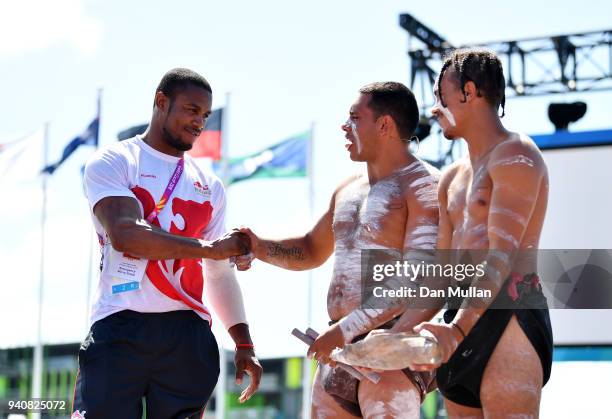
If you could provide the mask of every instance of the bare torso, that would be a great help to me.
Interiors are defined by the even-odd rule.
[[[514,259],[505,271],[509,274],[513,272],[523,275],[537,272],[537,255],[535,251],[538,247],[548,200],[548,175],[541,153],[529,138],[512,133],[509,139],[499,144],[473,165],[469,159],[458,161],[445,172],[440,184],[441,196],[446,196],[446,207],[441,209],[449,226],[445,227],[446,243],[450,248],[459,250],[480,249],[487,250],[490,256],[496,250],[511,253],[518,249]],[[480,387],[481,408],[468,407],[446,400],[448,417],[506,417],[512,412],[518,417],[537,417],[541,388],[543,384],[543,369],[539,356],[514,315],[508,323],[487,363]],[[500,275],[499,280],[503,281],[504,277]]]
[[[418,160],[371,185],[365,175],[353,178],[336,195],[333,223],[335,246],[335,257],[333,273],[327,297],[328,314],[332,320],[338,320],[359,307],[361,302],[361,251],[365,249],[392,249],[401,250],[406,247],[406,227],[409,214],[407,201],[412,198],[420,200],[424,206],[437,206],[437,183],[440,173],[434,168]],[[415,247],[428,248],[435,248],[435,232],[437,228],[437,220],[424,219],[419,231],[412,231]]]
[[[511,164],[519,161],[526,165],[530,165],[534,156],[519,155],[504,161],[491,163],[491,154],[481,160],[476,167],[472,167],[470,160],[466,158],[456,163],[447,185],[447,205],[446,209],[452,226],[452,235],[451,248],[461,250],[476,249],[489,249],[489,227],[488,219],[492,212],[504,215],[508,228],[497,228],[496,233],[505,239],[509,246],[522,250],[537,249],[546,211],[548,196],[548,177],[544,176],[535,197],[524,197],[529,200],[535,200],[535,206],[530,217],[518,213],[508,208],[491,205],[493,182],[489,173],[490,164]],[[513,270],[522,274],[532,273],[537,270],[535,255],[528,252],[521,252],[513,265]],[[523,237],[515,237],[510,232],[513,223],[526,228]],[[505,188],[512,188],[511,184],[501,185]]]

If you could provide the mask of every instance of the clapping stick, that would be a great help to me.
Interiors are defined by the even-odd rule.
[[[347,372],[360,381],[365,378],[376,384],[381,380],[379,374],[373,373],[368,373],[365,375],[353,367],[347,364],[336,362],[337,366]],[[292,334],[305,343],[310,346],[318,336],[317,332],[310,328],[307,329],[305,334],[296,328],[293,328]]]

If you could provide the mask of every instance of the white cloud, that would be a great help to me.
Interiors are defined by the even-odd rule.
[[[0,56],[11,56],[46,48],[58,44],[67,44],[84,54],[91,54],[96,50],[101,40],[102,28],[101,22],[88,14],[85,9],[85,0],[22,0],[5,2],[0,7],[0,40]]]

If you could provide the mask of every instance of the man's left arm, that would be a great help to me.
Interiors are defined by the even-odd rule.
[[[244,390],[239,398],[240,402],[246,402],[258,389],[262,373],[262,368],[255,355],[253,343],[250,333],[245,312],[242,293],[232,265],[228,259],[222,260],[204,259],[203,263],[204,283],[204,294],[222,323],[232,338],[236,346],[235,356],[234,360],[236,369],[236,383],[241,384],[245,371],[250,377],[249,386]],[[213,195],[215,202],[213,216],[203,235],[205,239],[213,239],[223,235],[225,231],[225,212],[226,204],[225,191],[221,182],[217,180],[214,184]]]
[[[466,335],[496,298],[512,268],[512,262],[519,248],[534,210],[538,201],[541,184],[546,174],[546,168],[539,151],[520,143],[515,143],[503,148],[493,156],[489,166],[489,171],[493,184],[488,220],[488,229],[489,251],[485,259],[486,265],[484,278],[473,280],[474,289],[490,292],[491,297],[470,297],[465,299],[454,321]]]
[[[336,347],[341,348],[352,341],[355,337],[365,334],[399,316],[405,311],[410,298],[400,297],[395,298],[385,297],[383,303],[379,298],[372,296],[371,298],[363,302],[360,308],[354,310],[318,337],[309,350],[307,355],[311,356],[316,353],[316,358],[322,362],[329,362],[329,356]],[[419,263],[412,259],[416,257],[423,259],[431,258],[436,245],[439,215],[436,200],[426,202],[417,198],[419,194],[409,193],[406,203],[407,207],[407,219],[404,231],[404,249],[403,258],[409,262]],[[406,277],[389,277],[383,285],[385,289],[400,290],[404,285],[416,289],[418,284]],[[430,316],[430,310],[418,310],[422,316]],[[436,183],[432,182],[433,194],[435,195]]]
[[[259,386],[262,373],[262,368],[255,355],[253,343],[246,318],[241,290],[231,265],[228,260],[219,261],[211,260],[204,260],[205,294],[213,309],[234,341],[236,349],[235,353],[236,383],[241,385],[244,373],[250,376],[249,386],[243,391],[240,397],[241,402],[248,400],[255,392]]]

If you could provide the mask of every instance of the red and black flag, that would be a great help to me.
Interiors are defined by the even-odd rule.
[[[221,140],[222,120],[223,108],[218,109],[213,110],[211,114],[207,119],[205,127],[191,149],[188,154],[196,158],[210,158],[213,160],[221,160]],[[119,141],[134,137],[145,132],[149,124],[145,123],[128,128],[120,132],[117,136]]]
[[[222,118],[223,108],[218,108],[220,109],[213,110],[211,114],[207,119],[205,127],[191,149],[188,153],[195,158],[200,158],[207,157],[216,161],[221,159],[221,142]]]

